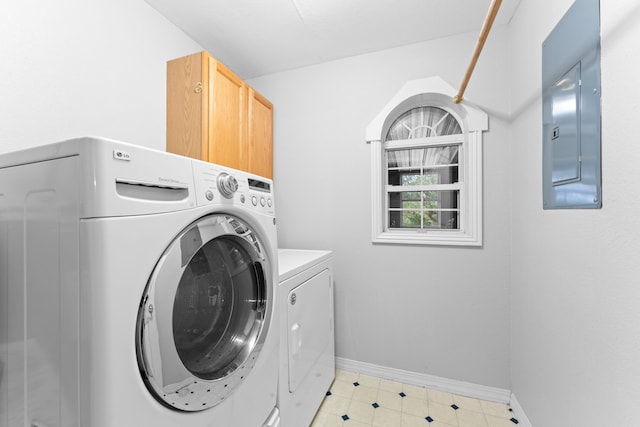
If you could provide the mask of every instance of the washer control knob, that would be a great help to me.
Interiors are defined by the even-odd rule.
[[[231,198],[238,188],[238,183],[237,179],[233,176],[224,172],[219,175],[217,179],[217,183],[218,189],[222,195],[226,198]]]

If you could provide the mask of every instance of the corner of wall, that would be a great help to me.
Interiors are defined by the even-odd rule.
[[[514,418],[518,419],[518,424],[524,427],[533,427],[531,423],[527,417],[522,407],[518,401],[514,393],[511,393],[510,404],[514,414]]]

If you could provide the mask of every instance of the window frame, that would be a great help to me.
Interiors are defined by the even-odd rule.
[[[483,161],[482,157],[483,131],[488,130],[488,116],[479,109],[464,104],[456,104],[452,101],[456,90],[438,77],[409,81],[390,101],[367,128],[366,132],[367,140],[371,147],[371,170],[372,240],[373,244],[393,244],[455,246],[483,246],[483,199],[482,195]],[[397,144],[413,144],[426,147],[439,142],[455,140],[460,141],[461,160],[459,166],[459,173],[463,181],[460,193],[459,220],[458,229],[388,229],[388,206],[386,150],[390,143]],[[388,130],[392,123],[406,111],[419,106],[433,106],[447,111],[455,117],[462,129],[462,139],[459,135],[384,142]]]
[[[399,192],[458,191],[459,204],[457,210],[459,218],[461,217],[464,190],[464,172],[461,160],[466,155],[464,151],[464,134],[451,135],[423,138],[416,138],[401,140],[389,140],[382,143],[382,164],[384,168],[384,172],[382,177],[384,190],[384,220],[385,228],[389,228],[390,220],[390,211],[395,208],[391,208],[389,194]],[[406,149],[413,149],[450,146],[458,145],[458,182],[454,183],[448,183],[424,184],[413,186],[394,186],[390,184],[388,179],[389,173],[388,163],[386,154],[390,151]],[[405,230],[401,228],[395,228],[392,230],[404,233],[408,231],[432,232],[438,229],[434,228],[430,229],[423,227],[417,230],[409,228]],[[460,225],[460,219],[457,220],[456,224]],[[435,167],[434,169],[438,169],[441,167]],[[441,216],[440,212],[437,216]],[[457,227],[456,231],[461,227]]]

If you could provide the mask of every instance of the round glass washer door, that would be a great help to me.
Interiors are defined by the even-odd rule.
[[[136,350],[139,369],[149,391],[162,403],[171,408],[184,411],[197,411],[207,409],[220,403],[248,376],[261,351],[270,324],[273,288],[270,263],[261,240],[246,222],[232,215],[214,214],[195,221],[173,240],[157,264],[149,280],[140,304],[136,330]]]

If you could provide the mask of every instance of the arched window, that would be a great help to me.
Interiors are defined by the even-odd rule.
[[[454,117],[444,109],[432,106],[420,106],[412,109],[404,113],[393,122],[384,141],[434,137],[446,135],[461,134],[462,132],[460,125]]]
[[[373,243],[392,243],[482,246],[482,131],[487,129],[487,115],[477,109],[453,103],[454,90],[438,77],[408,82],[367,128],[367,139],[372,148],[372,171]]]

